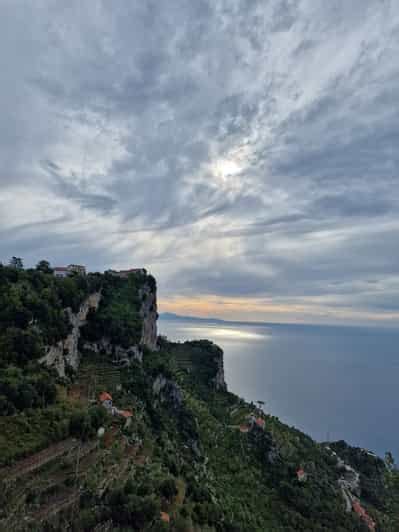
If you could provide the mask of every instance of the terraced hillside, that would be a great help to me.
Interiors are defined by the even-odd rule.
[[[5,271],[0,268],[0,281],[2,301],[0,332],[0,439],[0,532],[46,532],[133,531],[212,532],[350,532],[397,532],[399,528],[399,475],[391,460],[385,462],[361,449],[354,449],[341,442],[327,447],[227,391],[223,376],[223,353],[219,347],[206,340],[178,343],[155,339],[154,321],[156,317],[155,282],[143,272],[125,279],[111,274],[55,282],[50,273]],[[62,301],[69,301],[77,311],[86,293],[94,289],[102,295],[98,307],[91,309],[80,330],[79,365],[62,375],[40,365],[44,339],[57,341],[71,332]],[[99,394],[103,390],[111,393],[114,408],[99,402]],[[141,320],[150,320],[146,328],[140,326]],[[41,337],[40,326],[46,329]]]
[[[91,357],[83,358],[76,383],[73,388],[78,390],[81,397],[85,397],[89,400],[97,400],[98,394],[103,391],[107,391],[112,394],[117,391],[121,384],[121,369],[110,362],[108,357],[104,356],[102,357]]]

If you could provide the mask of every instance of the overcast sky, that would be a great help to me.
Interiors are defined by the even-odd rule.
[[[0,0],[0,259],[6,262],[12,254],[23,257],[27,266],[47,257],[54,266],[78,261],[93,270],[145,266],[157,277],[161,311],[249,320],[399,324],[398,168],[399,163],[399,3],[395,0],[192,0],[44,1]]]

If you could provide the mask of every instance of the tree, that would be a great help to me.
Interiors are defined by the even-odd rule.
[[[49,262],[45,260],[40,260],[36,266],[36,270],[40,271],[47,274],[53,273],[53,270]]]
[[[168,478],[163,481],[160,486],[160,491],[163,496],[167,499],[169,500],[173,498],[178,492],[175,482],[173,478]]]
[[[23,269],[23,261],[20,257],[16,257],[14,256],[10,259],[9,264],[10,266],[16,269]]]
[[[392,453],[388,451],[388,452],[385,453],[385,463],[387,467],[389,470],[393,470],[395,466],[395,462]]]

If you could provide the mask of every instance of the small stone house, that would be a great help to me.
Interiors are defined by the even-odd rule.
[[[303,468],[301,468],[297,470],[296,475],[297,473],[297,478],[299,482],[305,482],[307,479],[307,475]]]

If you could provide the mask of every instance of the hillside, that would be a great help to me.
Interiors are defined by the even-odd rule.
[[[332,531],[399,530],[399,475],[388,458],[386,462],[362,449],[351,448],[341,441],[324,446],[229,392],[224,382],[222,349],[207,340],[179,343],[156,338],[156,280],[143,271],[120,278],[110,273],[57,279],[48,271],[0,267],[0,531],[59,531],[163,530],[180,531]]]

